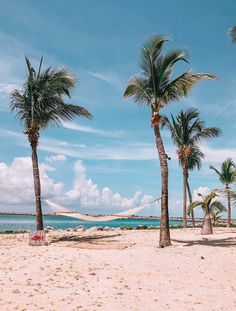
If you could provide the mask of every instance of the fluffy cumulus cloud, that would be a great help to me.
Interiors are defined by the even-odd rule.
[[[66,192],[64,190],[64,184],[61,182],[57,182],[48,175],[56,169],[52,166],[52,162],[59,161],[66,161],[65,157],[59,154],[59,155],[45,158],[49,163],[44,162],[40,164],[40,171],[42,190],[42,196],[64,205],[84,209],[89,208],[90,210],[95,208],[100,210],[102,212],[110,211],[115,208],[118,210],[127,209],[143,204],[150,200],[151,196],[141,194],[141,192],[137,192],[130,198],[122,197],[122,195],[118,193],[114,193],[108,186],[100,190],[97,184],[96,184],[87,176],[85,167],[80,160],[76,161],[74,167],[74,172],[75,176],[72,189]],[[31,158],[21,157],[19,158],[15,158],[11,164],[0,163],[0,211],[29,211],[34,212],[34,196]]]
[[[114,191],[108,187],[101,188],[88,177],[86,172],[86,168],[81,160],[77,160],[74,164],[73,174],[74,174],[72,187],[67,191],[65,191],[63,182],[54,180],[50,175],[53,172],[55,176],[55,169],[53,165],[59,162],[66,161],[66,157],[61,154],[53,156],[49,156],[45,158],[45,162],[40,163],[40,169],[42,192],[43,197],[67,207],[73,210],[78,210],[84,213],[110,213],[124,210],[139,206],[153,199],[150,195],[143,194],[139,191],[135,193],[130,197],[125,197],[121,194]],[[0,211],[5,212],[34,212],[34,196],[31,158],[27,157],[20,157],[14,159],[11,164],[0,163]],[[173,202],[170,197],[169,207],[171,216],[182,215],[182,199],[176,198]],[[144,214],[151,215],[160,214],[160,204],[156,204],[145,207]],[[199,200],[198,192],[205,196],[212,191],[207,187],[200,187],[193,191],[193,200]],[[199,206],[195,211],[196,217],[204,216]],[[50,209],[44,204],[44,211],[49,213]],[[221,196],[219,198],[226,206],[225,198]]]
[[[146,195],[142,195],[139,191],[134,194],[131,198],[122,197],[120,193],[114,193],[109,187],[105,187],[100,191],[97,184],[96,184],[87,176],[85,167],[81,160],[77,160],[74,166],[75,176],[73,187],[70,191],[66,192],[65,195],[60,198],[64,203],[68,202],[73,205],[76,204],[81,207],[98,208],[113,208],[128,209],[138,205],[144,204],[151,199],[151,196]]]
[[[200,187],[194,190],[193,195],[193,200],[195,201],[201,199],[198,194],[200,194],[204,196],[205,196],[211,193],[212,190],[210,188],[206,187],[201,187],[200,185]]]
[[[31,158],[25,157],[21,157],[19,158],[15,158],[12,163],[8,165],[4,163],[0,163],[0,209],[9,210],[7,209],[14,210],[20,207],[25,206],[26,208],[33,205],[34,199],[33,184],[32,171],[32,167]],[[40,169],[42,185],[42,193],[46,196],[56,196],[61,192],[63,187],[63,183],[59,182],[59,183],[54,182],[48,175],[48,172],[52,171],[55,169],[49,165],[45,163],[40,164]]]

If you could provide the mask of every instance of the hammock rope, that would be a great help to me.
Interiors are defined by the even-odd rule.
[[[101,222],[106,221],[110,221],[112,220],[124,218],[128,218],[136,214],[148,205],[160,200],[162,198],[160,197],[159,197],[142,205],[142,206],[134,208],[115,214],[111,215],[97,216],[93,216],[82,214],[78,212],[74,212],[63,206],[55,203],[48,200],[45,200],[45,201],[51,210],[58,216],[63,216],[75,218],[87,221]]]

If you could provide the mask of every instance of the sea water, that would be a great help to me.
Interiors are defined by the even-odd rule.
[[[63,229],[74,228],[83,225],[87,229],[95,226],[99,226],[106,227],[104,226],[115,227],[130,226],[135,229],[138,226],[159,226],[161,221],[154,219],[119,219],[111,221],[103,222],[94,222],[84,221],[67,217],[59,216],[44,216],[43,219],[44,223],[44,227],[50,226],[56,229]],[[35,216],[25,215],[20,215],[0,214],[0,231],[13,230],[13,231],[28,230],[34,230],[36,225],[36,221]],[[180,221],[170,221],[170,226],[182,225]]]

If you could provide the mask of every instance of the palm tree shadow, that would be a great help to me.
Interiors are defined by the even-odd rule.
[[[217,239],[213,240],[206,238],[201,239],[203,240],[188,241],[184,240],[180,240],[172,239],[172,241],[183,245],[185,247],[189,247],[197,245],[207,246],[216,247],[236,247],[236,239],[235,237],[231,237],[229,238]]]
[[[111,243],[117,242],[117,240],[115,239],[111,239],[113,238],[122,235],[120,234],[111,235],[107,235],[107,236],[102,235],[98,235],[84,236],[74,235],[58,237],[53,237],[51,241],[50,240],[50,244],[62,242],[74,242],[79,243],[98,244],[103,244],[108,242]]]

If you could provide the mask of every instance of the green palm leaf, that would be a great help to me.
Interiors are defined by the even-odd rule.
[[[215,80],[219,79],[214,75],[206,73],[200,73],[194,74],[190,72],[185,72],[185,73],[181,75],[169,83],[164,90],[163,94],[162,95],[162,101],[166,104],[167,104],[172,101],[178,101],[183,97],[187,96],[190,92],[191,91],[193,86],[201,80],[206,78]]]
[[[137,102],[138,104],[142,104],[147,103],[149,106],[151,103],[153,98],[152,91],[149,87],[149,82],[145,79],[144,79],[136,77],[130,80],[124,94],[125,98],[127,98],[133,96],[136,103]]]
[[[236,43],[236,26],[232,26],[234,27],[230,28],[228,33],[233,43]]]
[[[16,115],[23,124],[26,130],[30,128],[33,124],[38,130],[54,124],[59,125],[61,124],[61,120],[70,120],[76,116],[82,117],[91,118],[91,114],[84,108],[76,105],[66,103],[64,98],[65,96],[70,97],[70,90],[75,86],[76,80],[75,76],[70,73],[67,68],[57,69],[53,69],[50,67],[41,72],[42,63],[42,59],[41,57],[38,73],[31,65],[30,60],[26,57],[26,62],[28,70],[28,75],[22,91],[17,90],[13,90],[11,94],[11,101],[10,106],[11,110],[16,112]]]

